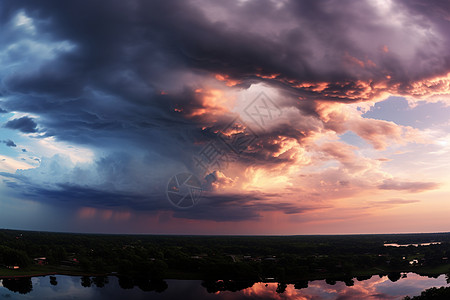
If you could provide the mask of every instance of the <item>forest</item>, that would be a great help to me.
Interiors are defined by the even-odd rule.
[[[100,276],[113,275],[118,276],[122,286],[147,285],[151,282],[156,283],[164,279],[201,279],[208,291],[241,289],[249,286],[258,281],[270,281],[279,282],[281,291],[284,284],[293,283],[299,288],[306,287],[309,280],[324,279],[331,284],[341,280],[350,287],[356,280],[365,280],[375,275],[388,276],[391,281],[399,280],[402,272],[412,272],[433,277],[448,273],[450,269],[450,233],[422,234],[357,235],[321,236],[182,236],[81,234],[0,230],[0,278],[56,274],[88,276]]]

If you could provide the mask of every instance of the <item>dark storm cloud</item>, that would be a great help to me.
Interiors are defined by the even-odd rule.
[[[119,208],[124,207],[142,211],[148,211],[159,210],[167,207],[166,203],[161,201],[156,201],[163,195],[155,195],[159,197],[150,197],[147,195],[129,194],[117,192],[110,192],[103,190],[63,184],[58,185],[58,190],[48,189],[37,187],[30,189],[28,196],[36,195],[37,199],[41,199],[42,197],[57,204],[56,202],[65,202],[70,205],[81,205],[105,208]]]
[[[32,69],[7,75],[3,83],[11,100],[5,103],[7,109],[38,113],[42,116],[42,124],[47,130],[47,135],[70,141],[95,144],[105,142],[97,137],[129,135],[131,140],[142,145],[142,136],[153,129],[158,130],[147,140],[153,140],[163,136],[177,137],[176,131],[183,127],[195,130],[202,120],[184,120],[172,110],[178,103],[189,103],[190,108],[202,105],[193,97],[189,96],[189,80],[183,78],[183,72],[205,76],[208,72],[226,74],[242,82],[242,86],[263,81],[278,87],[293,88],[297,95],[341,101],[360,99],[347,97],[347,91],[360,95],[367,87],[356,84],[357,79],[377,80],[387,75],[376,70],[387,69],[396,81],[405,85],[414,78],[406,78],[412,74],[394,53],[380,54],[384,34],[390,30],[389,25],[379,25],[380,16],[370,4],[345,1],[324,3],[305,1],[289,1],[279,7],[274,1],[225,2],[216,6],[227,16],[227,20],[214,20],[219,13],[200,3],[195,5],[187,1],[116,1],[87,3],[48,1],[41,0],[24,5],[14,1],[3,2],[5,20],[10,20],[22,9],[33,20],[42,42],[49,44],[64,41],[73,46],[68,51],[61,47],[54,51],[55,58]],[[366,46],[365,40],[369,36],[378,43],[371,50],[379,56],[375,70],[348,68],[345,56],[365,60]],[[448,54],[440,54],[444,64],[439,64],[440,71],[427,69],[416,77],[440,74],[449,69]],[[306,82],[329,82],[325,90],[318,92],[311,87],[296,87],[297,83]],[[167,96],[159,95],[160,91],[175,86],[187,88],[181,92]],[[351,28],[361,35],[360,41],[355,41],[343,28]],[[256,75],[280,74],[275,80],[264,79]],[[397,3],[394,8],[406,10],[407,4]],[[425,51],[421,55],[428,59],[433,53]],[[431,21],[431,14],[423,16]],[[435,45],[426,45],[431,50]],[[175,143],[170,137],[168,143]]]
[[[256,220],[262,217],[261,212],[280,211],[286,214],[298,214],[315,209],[311,207],[304,207],[291,203],[279,201],[270,201],[271,198],[278,197],[278,195],[263,193],[254,192],[250,193],[230,194],[215,194],[207,193],[199,199],[199,204],[190,210],[175,210],[174,217],[180,218],[206,220],[210,220],[222,222],[235,221]]]
[[[244,86],[262,79],[256,75],[279,75],[275,80],[265,80],[273,84],[280,83],[295,88],[300,95],[313,99],[325,99],[337,101],[349,101],[368,100],[379,93],[375,83],[386,81],[386,75],[392,79],[386,83],[388,90],[397,85],[398,91],[406,92],[412,81],[448,73],[450,66],[450,56],[445,50],[448,46],[445,23],[441,14],[423,14],[418,11],[411,14],[408,2],[382,2],[378,3],[345,1],[314,2],[308,1],[287,1],[280,9],[274,1],[227,2],[209,10],[207,5],[201,12],[195,7],[184,4],[186,13],[179,15],[172,5],[154,1],[144,3],[142,12],[159,11],[163,13],[151,19],[150,24],[160,29],[159,39],[162,45],[175,49],[179,49],[186,64],[195,68],[227,74],[243,82]],[[326,88],[320,91],[297,85],[303,82],[314,83],[327,82]],[[405,22],[399,27],[390,19],[395,17],[417,20],[415,24]],[[438,21],[444,21],[445,26],[438,26],[426,36],[421,33]],[[417,52],[407,57],[400,57],[409,47]],[[221,14],[225,15],[226,19],[215,20]],[[394,40],[401,37],[403,43]]]
[[[76,1],[42,0],[25,2],[6,0],[0,3],[2,38],[0,49],[5,66],[0,72],[0,93],[3,107],[9,111],[36,114],[44,137],[106,149],[126,147],[128,152],[141,151],[151,153],[145,167],[157,174],[160,170],[153,167],[155,161],[164,163],[174,161],[189,166],[193,154],[198,152],[203,144],[216,137],[213,133],[235,117],[226,115],[212,121],[205,117],[193,117],[189,114],[204,107],[203,101],[194,94],[199,83],[215,74],[225,74],[240,82],[236,88],[243,88],[262,81],[285,92],[291,100],[282,105],[294,106],[306,116],[318,117],[316,104],[310,101],[297,101],[298,97],[336,101],[351,101],[368,100],[379,93],[373,86],[391,76],[384,89],[395,86],[405,92],[412,81],[444,74],[450,70],[450,62],[447,41],[448,18],[447,7],[439,1],[427,2],[426,9],[421,9],[424,2],[395,2],[389,12],[398,12],[407,20],[414,12],[416,16],[397,29],[397,15],[383,15],[368,1],[286,1],[281,5],[273,1],[228,1],[220,3],[181,1],[89,1],[81,3]],[[53,191],[33,186],[30,193],[37,199],[58,198],[74,201],[81,198],[107,205],[123,201],[135,207],[141,205],[144,209],[159,209],[160,205],[152,202],[153,208],[131,199],[141,200],[143,196],[118,192],[102,195],[97,188],[60,184]],[[303,139],[318,129],[310,124],[291,124],[285,123],[261,134],[253,152],[242,154],[241,158],[262,163],[282,163],[288,160],[271,156],[282,147],[274,141],[280,136],[295,139],[301,144]],[[280,210],[286,213],[300,213],[296,207],[259,205],[246,209],[238,209],[246,203],[231,196],[212,205],[201,208],[191,217],[219,219],[249,219],[258,217],[258,210]],[[96,167],[107,183],[116,182],[121,178],[132,178],[131,160],[118,157],[97,159]],[[37,124],[30,116],[8,121],[4,127],[27,133],[38,132]],[[401,183],[386,182],[379,188],[416,191],[419,187]],[[13,25],[19,13],[25,14],[33,24]],[[421,30],[431,27],[439,38],[420,35]],[[223,218],[217,208],[221,204],[229,213]],[[401,55],[403,49],[412,49],[408,58]],[[180,107],[186,109],[182,114],[174,110]],[[413,64],[420,57],[421,64]]]
[[[37,125],[32,118],[28,117],[22,117],[22,118],[10,120],[4,126],[5,128],[14,129],[18,130],[25,133],[33,133],[37,132]]]
[[[14,181],[8,179],[8,185],[13,188],[22,196],[42,202],[54,205],[71,206],[77,207],[82,206],[86,206],[102,208],[127,208],[140,211],[156,211],[162,209],[169,209],[168,204],[164,197],[164,193],[146,194],[115,191],[109,187],[101,186],[91,187],[61,183],[51,187],[45,187],[39,184],[35,184],[26,176],[8,173],[4,172],[0,172],[1,176],[14,179]]]
[[[35,21],[35,26],[43,35],[42,42],[49,44],[59,40],[68,41],[75,46],[75,50],[66,52],[57,49],[54,59],[30,70],[23,70],[5,77],[3,84],[9,92],[9,99],[5,105],[11,109],[36,113],[42,117],[42,125],[47,129],[46,136],[54,136],[58,139],[90,144],[107,144],[110,137],[127,139],[132,143],[145,144],[152,140],[171,136],[169,127],[184,122],[171,112],[171,97],[161,97],[156,94],[153,82],[159,75],[156,59],[159,51],[164,51],[140,35],[134,36],[134,32],[142,30],[133,19],[136,14],[119,1],[105,4],[109,8],[105,10],[105,6],[94,4],[80,5],[74,2],[62,5],[56,1],[43,1],[35,7],[31,2],[29,7],[13,7],[18,3],[9,3],[12,8],[5,10],[11,18],[22,8]],[[19,120],[6,125],[11,128],[19,128]],[[31,127],[20,127],[29,132],[35,128]],[[48,22],[38,22],[44,19]]]
[[[33,183],[28,177],[22,175],[0,172],[0,176],[10,178],[15,180],[6,180],[6,184],[20,194],[28,199],[32,199],[49,204],[59,206],[77,207],[84,206],[99,208],[120,209],[129,209],[142,212],[154,212],[174,209],[165,199],[165,191],[156,191],[152,193],[135,193],[115,191],[109,186],[90,187],[68,184],[58,184],[52,188]],[[185,219],[208,220],[221,222],[253,220],[259,219],[262,212],[280,211],[286,214],[298,214],[316,209],[312,207],[302,207],[291,203],[269,200],[280,195],[254,192],[241,194],[225,194],[219,195],[207,193],[199,199],[200,203],[191,210],[174,210],[173,217]]]
[[[16,147],[17,145],[11,140],[4,140],[1,142],[7,145],[5,146],[12,147]]]

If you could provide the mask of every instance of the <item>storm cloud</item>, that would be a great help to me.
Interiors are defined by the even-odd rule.
[[[337,108],[339,104],[376,101],[388,95],[400,95],[422,99],[449,92],[450,53],[448,4],[441,1],[282,1],[260,0],[214,2],[201,0],[145,1],[89,1],[82,4],[76,1],[43,0],[26,2],[6,0],[0,4],[2,33],[0,48],[0,113],[12,112],[20,114],[5,121],[2,127],[33,135],[36,140],[49,139],[92,149],[96,157],[87,165],[73,164],[60,157],[44,158],[38,167],[4,175],[16,180],[23,193],[36,200],[75,204],[81,206],[127,206],[137,210],[153,211],[170,209],[164,195],[168,179],[178,172],[192,171],[200,178],[206,174],[192,170],[200,165],[193,160],[208,144],[218,143],[236,177],[243,178],[258,168],[283,173],[295,164],[300,168],[321,160],[338,161],[344,168],[343,180],[350,186],[370,186],[375,189],[417,192],[437,188],[436,183],[387,180],[385,175],[375,169],[378,164],[358,159],[352,147],[336,148],[337,144],[312,145],[319,134],[354,132],[378,150],[384,150],[393,140],[400,143],[420,140],[413,129],[382,120],[365,120]],[[280,211],[286,214],[300,214],[312,208],[278,199],[267,204],[268,194],[229,193],[210,194],[199,209],[188,212],[176,211],[175,218],[225,221],[258,219],[260,211]],[[264,127],[246,122],[230,131],[229,124],[244,114],[227,106],[238,94],[255,86],[277,91],[275,101],[282,115],[274,124]],[[249,132],[256,136],[238,156],[225,142],[239,140]],[[350,172],[367,172],[372,176],[365,183]],[[16,147],[13,141],[7,141],[7,146]]]
[[[32,118],[26,117],[22,117],[22,118],[10,120],[3,126],[10,129],[15,129],[25,133],[33,133],[37,132],[37,125]]]
[[[17,145],[11,140],[3,140],[2,143],[4,143],[6,146],[11,147],[16,147]]]

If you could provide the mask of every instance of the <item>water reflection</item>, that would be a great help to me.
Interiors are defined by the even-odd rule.
[[[30,277],[26,277],[22,278],[4,279],[3,279],[2,283],[3,287],[7,288],[8,290],[22,294],[26,294],[32,291],[33,287],[32,282]]]
[[[277,293],[278,287],[276,283],[272,283],[266,284],[258,283],[243,292],[251,299],[312,299],[366,299],[370,300],[381,299],[401,299],[407,295],[418,295],[423,290],[435,286],[448,286],[444,276],[442,275],[437,278],[432,278],[424,277],[411,273],[407,274],[393,273],[388,276],[373,276],[369,279],[361,278],[364,281],[357,281],[351,286],[346,282],[330,280],[324,280],[309,282],[308,287],[299,289],[294,285],[288,285],[284,293],[282,294]]]
[[[415,246],[413,247],[423,246],[438,245],[442,243],[440,242],[428,242],[428,243],[404,244],[392,243],[388,243],[382,244],[386,247],[402,247]]]
[[[95,285],[95,286],[99,288],[103,288],[105,285],[109,283],[109,281],[108,277],[104,276],[95,276],[97,277],[93,277],[92,281]]]
[[[15,299],[120,299],[128,298],[133,299],[228,299],[232,300],[251,299],[364,299],[372,300],[377,299],[401,299],[407,295],[418,295],[423,290],[435,286],[448,286],[444,275],[434,278],[430,278],[411,273],[392,273],[387,276],[362,276],[352,279],[304,281],[300,281],[293,284],[271,282],[267,283],[254,283],[250,281],[214,280],[199,281],[195,280],[138,280],[128,277],[82,277],[60,276],[8,279],[3,279],[0,283],[0,297]]]
[[[50,284],[54,286],[56,286],[58,284],[57,280],[55,276],[50,276]]]
[[[210,293],[214,293],[226,291],[236,292],[245,289],[250,288],[254,285],[254,281],[244,281],[222,280],[205,280],[207,281],[203,281],[201,285],[206,288],[207,292]]]
[[[81,279],[81,286],[87,288],[91,287],[92,286],[92,282],[91,278],[87,276],[83,276]]]

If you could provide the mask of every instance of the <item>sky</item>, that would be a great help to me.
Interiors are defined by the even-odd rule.
[[[450,232],[450,38],[450,2],[438,0],[318,0],[242,0],[220,1],[196,0],[26,1],[4,0],[0,2],[0,228],[73,232],[176,234],[219,234],[268,235],[439,232]]]

